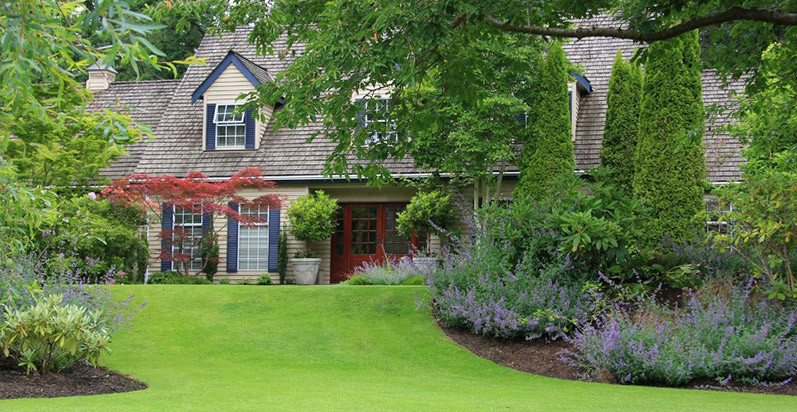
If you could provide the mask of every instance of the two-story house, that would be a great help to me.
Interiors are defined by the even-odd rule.
[[[363,182],[323,176],[323,165],[334,144],[320,137],[307,144],[306,139],[323,126],[319,123],[294,129],[282,128],[275,131],[271,122],[273,112],[280,110],[280,101],[264,108],[260,117],[234,113],[240,95],[254,90],[255,86],[270,81],[291,63],[291,58],[257,54],[246,40],[251,28],[243,27],[222,37],[206,36],[196,52],[196,56],[206,58],[207,65],[190,66],[181,80],[129,82],[113,82],[113,71],[92,67],[87,85],[96,95],[94,106],[126,110],[135,120],[149,124],[156,138],[138,143],[129,148],[129,154],[115,162],[103,173],[106,177],[117,178],[134,173],[182,176],[197,169],[214,179],[224,179],[246,167],[256,167],[279,186],[276,191],[289,200],[320,189],[337,199],[342,209],[336,234],[329,240],[311,246],[322,255],[319,284],[338,283],[356,266],[381,254],[400,255],[410,253],[411,242],[396,232],[396,215],[410,200],[414,191],[401,187],[370,187]],[[564,46],[569,59],[584,69],[585,76],[573,77],[570,96],[577,174],[598,165],[605,119],[608,82],[615,55],[618,49],[629,59],[637,46],[626,40],[595,38],[570,42]],[[219,278],[226,277],[234,281],[257,277],[265,272],[277,277],[277,236],[288,220],[278,211],[249,211],[269,216],[268,224],[228,231],[228,222],[215,222],[221,232]],[[706,124],[705,142],[708,179],[716,185],[740,179],[740,142],[715,130],[730,120],[723,115],[714,115]],[[710,69],[703,74],[703,97],[706,105],[731,105],[730,90],[722,90],[720,81]],[[189,229],[203,224],[201,216],[189,216],[190,212],[170,209],[163,218],[151,224]],[[415,169],[411,158],[387,164],[395,177],[422,177],[426,172]],[[153,256],[157,256],[162,245],[154,226],[148,233]],[[510,170],[503,186],[508,194],[513,190],[518,171]],[[152,260],[150,271],[170,269],[172,262]],[[287,244],[290,256],[305,245],[291,238]],[[740,85],[731,85],[738,92]]]

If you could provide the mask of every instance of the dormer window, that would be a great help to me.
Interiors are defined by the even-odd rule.
[[[390,100],[378,98],[363,100],[363,107],[360,116],[360,123],[362,127],[371,130],[370,134],[365,143],[372,144],[387,139],[395,141],[398,139],[396,128],[397,130],[395,119],[390,118]]]
[[[218,104],[215,111],[214,120],[216,131],[216,147],[244,147],[246,142],[246,124],[244,118],[244,112],[235,113],[238,105],[232,104]]]
[[[202,136],[202,146],[205,151],[226,150],[258,150],[261,136],[273,113],[274,105],[260,106],[255,114],[252,108],[243,109],[244,101],[240,100],[240,95],[253,92],[257,86],[274,80],[267,70],[241,55],[231,50],[196,89],[191,96],[192,105],[201,100],[204,104],[204,118]]]

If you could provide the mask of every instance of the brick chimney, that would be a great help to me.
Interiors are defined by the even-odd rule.
[[[108,89],[113,82],[117,73],[111,66],[100,63],[100,64],[94,64],[87,69],[88,75],[88,79],[86,83],[86,88],[91,91],[94,92],[100,91]]]

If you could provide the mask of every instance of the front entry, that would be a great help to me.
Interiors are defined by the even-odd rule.
[[[330,283],[338,283],[344,280],[359,267],[368,262],[382,263],[385,258],[397,259],[401,257],[410,255],[417,242],[398,233],[396,220],[397,214],[406,207],[406,203],[342,203],[337,216],[337,229],[332,239],[331,252]]]

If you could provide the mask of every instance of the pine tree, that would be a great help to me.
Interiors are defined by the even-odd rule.
[[[634,196],[652,212],[645,228],[645,240],[651,246],[668,237],[676,242],[690,240],[700,231],[698,216],[704,209],[703,198],[706,172],[705,155],[702,140],[704,129],[704,109],[702,99],[702,89],[700,51],[697,32],[693,32],[674,39],[655,43],[650,46],[645,72],[640,115],[639,136],[635,160],[636,171],[633,181]]]
[[[541,110],[535,111],[529,119],[529,125],[532,129],[531,144],[524,145],[520,165],[521,170],[519,182],[514,194],[516,198],[528,196],[539,198],[545,194],[554,178],[562,173],[574,173],[574,154],[571,133],[571,124],[568,94],[568,84],[569,78],[567,61],[561,44],[557,42],[553,44],[542,66],[537,84],[538,95],[536,104]]]
[[[632,187],[634,171],[634,160],[639,130],[640,101],[642,89],[642,74],[639,66],[623,60],[622,53],[618,50],[610,77],[607,100],[608,104],[605,126],[602,143],[601,164],[609,170],[607,176],[609,183],[630,191]]]

